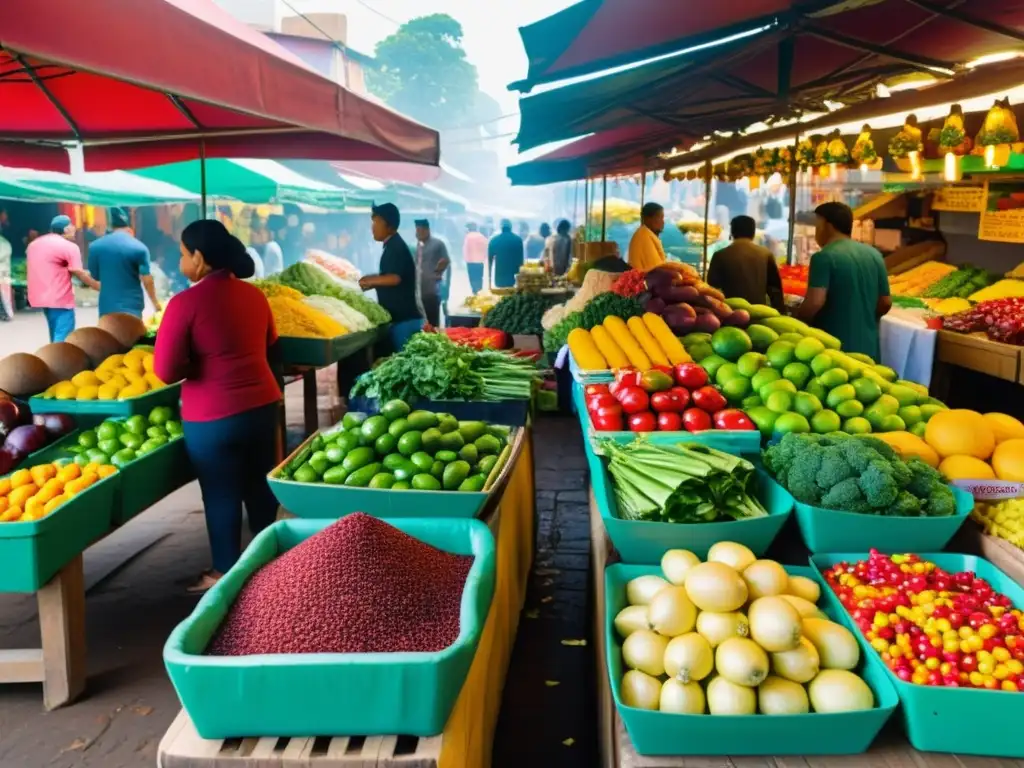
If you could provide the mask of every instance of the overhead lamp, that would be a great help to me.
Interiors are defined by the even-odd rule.
[[[969,62],[964,66],[968,69],[972,69],[984,65],[1006,61],[1021,57],[1021,52],[1017,51],[1005,51],[981,56]]]

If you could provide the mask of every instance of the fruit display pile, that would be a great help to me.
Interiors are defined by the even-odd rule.
[[[930,686],[961,687],[1014,692],[1024,690],[1024,615],[1007,597],[995,591],[992,585],[972,572],[949,572],[913,554],[886,555],[872,550],[868,559],[851,563],[841,562],[822,573],[864,636],[892,672],[903,682]]]
[[[452,342],[478,350],[489,349],[504,349],[511,345],[508,335],[503,331],[490,328],[476,327],[472,328],[464,327],[451,327],[444,329],[444,333]],[[424,328],[424,332],[432,332],[436,330],[427,324]]]
[[[339,424],[313,438],[293,459],[275,473],[275,477],[302,483],[315,483],[387,490],[460,491],[480,492],[496,466],[506,460],[510,428],[490,425],[477,421],[459,421],[449,414],[412,410],[403,400],[386,402],[378,415],[348,412]]]
[[[150,347],[135,347],[126,353],[110,355],[93,370],[86,370],[76,374],[68,380],[59,382],[46,389],[40,396],[44,399],[87,401],[94,400],[123,400],[143,395],[148,392],[164,388],[166,384],[157,377],[153,371],[154,350]]]
[[[111,465],[92,462],[81,465],[69,462],[54,462],[17,470],[9,476],[0,479],[0,523],[34,522],[52,513],[61,506],[99,481],[117,472],[117,468]]]
[[[850,512],[903,517],[933,517],[950,516],[956,513],[955,497],[937,470],[916,457],[904,460],[887,444],[870,436],[853,436],[838,432],[830,435],[786,434],[779,443],[763,451],[764,467],[800,502],[821,508]]]
[[[307,297],[318,296],[327,296],[338,300],[365,317],[375,326],[390,322],[390,314],[379,304],[366,298],[357,288],[341,280],[325,268],[315,263],[300,262],[290,266],[283,271],[267,279],[264,283],[275,283],[295,290]]]
[[[648,311],[642,317],[634,316],[625,321],[619,316],[611,315],[589,329],[577,328],[570,332],[567,339],[570,350],[577,365],[582,371],[601,371],[631,368],[641,371],[647,371],[656,365],[666,367],[692,361],[682,344],[662,318]]]
[[[895,372],[864,355],[841,353],[838,340],[793,318],[769,317],[745,330],[725,327],[711,335],[691,334],[682,339],[686,350],[702,365],[731,405],[742,408],[767,438],[794,432],[830,433],[841,430],[853,434],[909,431],[923,435],[927,420],[946,406],[928,395],[927,389],[917,383],[897,380]]]
[[[956,267],[950,264],[934,261],[928,261],[911,269],[889,277],[890,291],[893,296],[916,297],[922,297],[931,286],[946,276],[956,271]]]
[[[647,286],[645,275],[641,270],[631,269],[623,273],[616,279],[612,286],[612,291],[621,296],[634,297],[641,295],[647,291]]]
[[[64,414],[41,414],[33,416],[28,405],[0,397],[0,475],[4,475],[16,467],[29,456],[72,431],[75,425],[73,419]]]
[[[93,429],[85,430],[78,435],[76,446],[67,449],[75,455],[75,463],[81,466],[91,463],[110,464],[120,468],[184,436],[182,426],[173,410],[165,405],[151,410],[147,417],[140,414],[123,419],[108,419]]]
[[[986,270],[967,265],[963,265],[955,270],[946,274],[926,288],[920,296],[927,298],[940,299],[955,298],[970,298],[994,281],[992,277]]]
[[[618,517],[630,520],[694,524],[765,517],[768,512],[756,497],[757,485],[753,464],[745,459],[698,444],[680,443],[672,446],[656,445],[640,439],[622,447],[613,441],[602,441],[600,450],[608,459],[608,467],[618,507]]]
[[[618,369],[613,383],[585,385],[584,392],[586,408],[595,431],[622,431],[627,429],[634,432],[677,431],[697,432],[712,429],[735,430],[754,430],[754,424],[741,410],[730,408],[721,392],[709,384],[708,373],[697,363],[682,363],[673,367],[656,367],[642,373],[634,369]]]
[[[924,436],[924,450],[920,452],[921,457],[933,465],[949,480],[1002,480],[1012,482],[1024,482],[1024,424],[1009,415],[997,413],[982,414],[966,409],[941,410],[928,423]]]
[[[694,331],[712,332],[723,326],[747,327],[751,320],[750,312],[741,307],[735,307],[725,301],[724,295],[717,289],[700,280],[696,273],[661,266],[646,273],[646,282],[650,297],[645,303],[645,311],[661,315],[674,334],[680,335]]]
[[[676,714],[747,715],[779,715],[850,712],[875,708],[874,693],[855,671],[860,663],[860,650],[854,635],[815,607],[821,591],[815,582],[803,576],[790,576],[775,560],[757,559],[746,546],[723,541],[712,547],[705,563],[686,550],[668,550],[661,562],[662,575],[642,575],[626,584],[627,606],[615,616],[614,626],[622,641],[622,657],[628,669],[619,682],[620,699],[625,706]]]
[[[567,343],[570,333],[576,329],[589,330],[603,323],[607,318],[616,317],[625,320],[643,315],[643,304],[635,297],[624,297],[607,290],[586,301],[582,309],[569,312],[544,333],[543,343],[545,351],[556,352]]]
[[[947,330],[963,333],[984,332],[990,340],[1024,347],[1024,298],[1016,297],[987,300],[963,311],[944,317],[943,326]]]

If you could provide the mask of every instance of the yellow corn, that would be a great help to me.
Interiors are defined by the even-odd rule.
[[[592,338],[598,349],[613,370],[628,367],[630,363],[626,355],[603,326],[597,325],[590,332]]]
[[[627,322],[627,328],[638,343],[654,365],[668,366],[670,364],[668,358],[656,340],[640,317],[632,317]]]
[[[972,305],[967,299],[954,297],[940,300],[929,308],[938,314],[947,315],[954,314],[969,309]]]
[[[979,302],[996,299],[1024,297],[1024,281],[1013,279],[1003,279],[991,285],[976,292],[967,298],[971,301]]]
[[[616,316],[605,317],[603,324],[612,337],[628,358],[632,366],[642,371],[650,370],[652,364],[650,359],[630,332],[624,320]]]
[[[608,370],[608,364],[596,346],[589,331],[578,327],[569,333],[567,340],[570,350],[577,365],[584,371],[601,370]]]
[[[913,296],[920,296],[931,285],[947,274],[956,270],[954,265],[941,262],[929,261],[903,273],[893,276],[890,280],[890,290],[894,295]]]
[[[683,363],[692,362],[692,358],[686,351],[680,340],[675,336],[661,317],[653,313],[645,313],[643,317],[644,323],[668,358],[672,365]]]

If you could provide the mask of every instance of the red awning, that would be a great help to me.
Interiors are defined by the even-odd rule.
[[[963,64],[982,55],[1024,48],[1024,0],[993,0],[969,6],[969,10],[926,10],[936,6],[957,5],[950,0],[880,0],[848,10],[800,17],[761,34],[521,99],[522,121],[518,143],[524,149],[590,132],[607,131],[654,118],[667,127],[697,135],[739,130],[755,122],[810,111],[825,111],[825,100],[848,104],[874,97],[876,84],[907,73],[922,72],[934,77],[958,71]]]
[[[0,141],[82,141],[88,170],[105,170],[197,159],[201,137],[208,157],[300,157],[316,159],[438,164],[438,133],[377,104],[370,102],[319,75],[273,41],[231,17],[209,0],[2,0],[0,14]]]

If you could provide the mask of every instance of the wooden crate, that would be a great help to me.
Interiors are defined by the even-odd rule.
[[[403,736],[278,738],[273,737],[217,740],[205,740],[199,736],[187,714],[181,711],[158,746],[157,768],[437,768],[441,750],[442,737],[420,738]]]
[[[938,331],[937,358],[940,362],[954,365],[1015,383],[1019,380],[1021,347],[992,341],[982,336],[960,334],[948,331]]]

